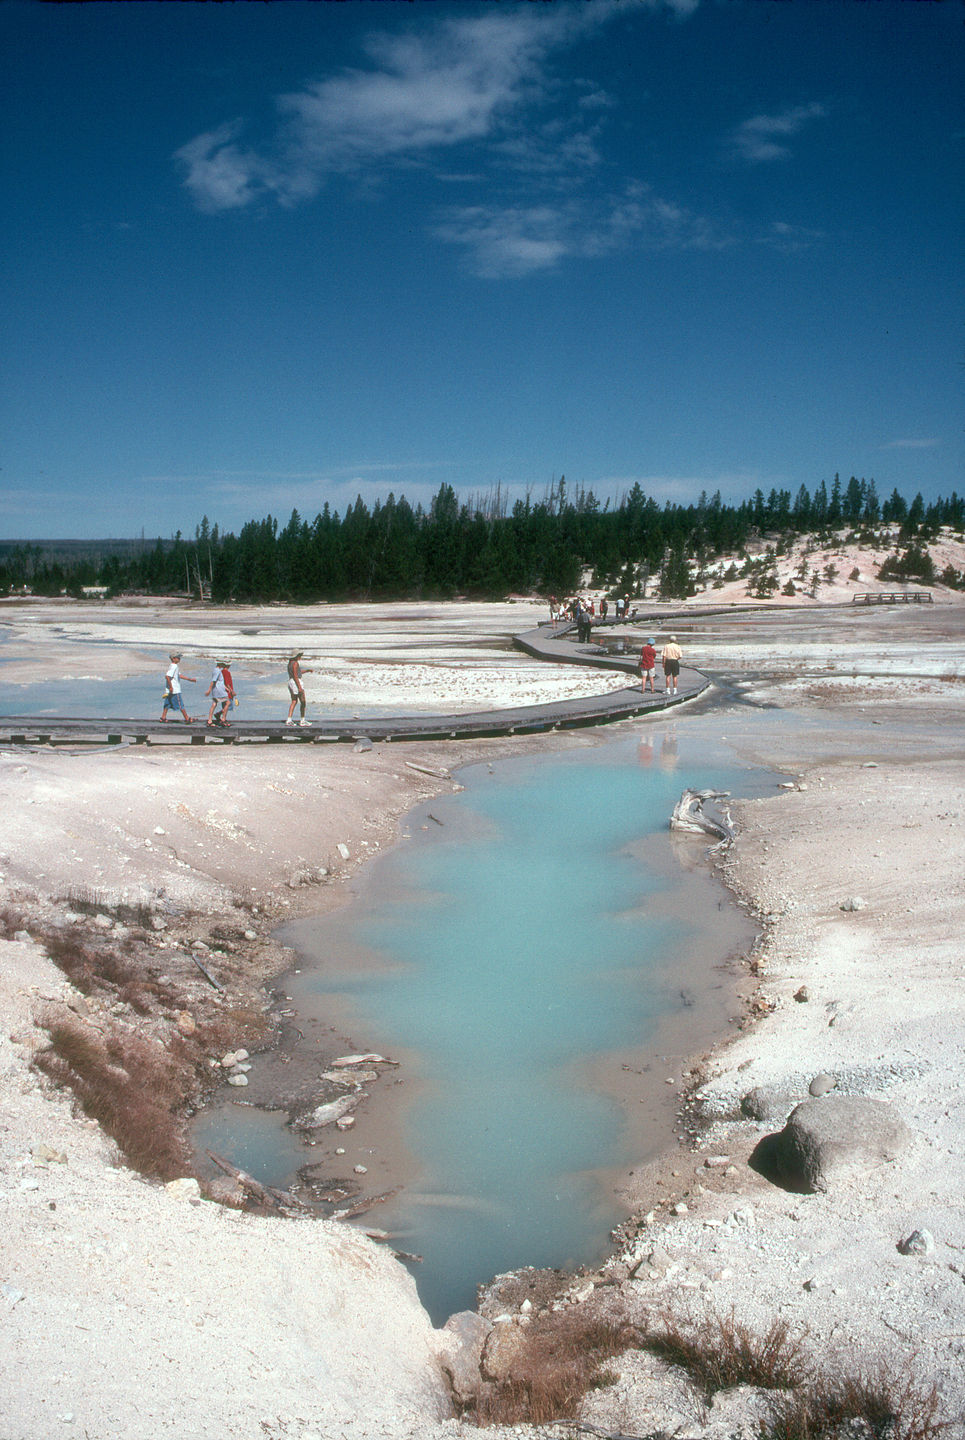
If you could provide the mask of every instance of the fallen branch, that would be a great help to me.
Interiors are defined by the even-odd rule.
[[[720,840],[730,840],[734,838],[734,831],[725,812],[725,818],[718,819],[705,815],[703,809],[705,801],[726,799],[729,793],[711,790],[697,791],[686,789],[674,809],[669,823],[671,829],[695,833],[704,833]]]
[[[683,1440],[675,1432],[672,1436],[669,1432],[661,1430],[650,1432],[646,1435],[609,1431],[587,1423],[571,1420],[558,1423],[568,1426],[570,1430],[599,1437],[603,1440]]]
[[[191,958],[199,970],[208,982],[218,991],[224,993],[224,988],[213,976],[197,956],[192,953]]]
[[[218,1168],[235,1180],[252,1199],[270,1209],[281,1211],[292,1210],[310,1211],[310,1207],[296,1197],[286,1192],[263,1186],[246,1172],[232,1165],[214,1152],[207,1150],[206,1154]]]
[[[375,1206],[386,1202],[395,1196],[398,1192],[398,1187],[391,1190],[369,1197],[365,1197],[347,1208],[334,1212],[331,1218],[336,1219],[350,1219],[367,1211]]]
[[[451,779],[451,774],[446,770],[439,770],[410,761],[406,761],[404,766],[420,773],[426,774],[435,778],[445,780]]]

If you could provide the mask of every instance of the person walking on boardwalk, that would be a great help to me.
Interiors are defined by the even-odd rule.
[[[306,696],[301,676],[312,671],[300,667],[300,661],[304,652],[300,651],[292,654],[288,661],[288,687],[291,700],[286,725],[291,726],[295,723],[293,717],[296,704],[300,706],[300,718],[298,724],[303,727],[310,723],[306,718]]]
[[[193,719],[186,712],[183,701],[181,687],[182,680],[197,684],[196,677],[180,676],[180,653],[172,653],[169,657],[171,663],[166,672],[162,714],[160,718],[161,723],[166,723],[169,710],[179,712],[186,723],[193,723]]]
[[[227,716],[233,705],[237,706],[239,702],[236,695],[230,668],[232,661],[224,661],[221,666],[222,675],[228,698],[222,710],[221,719],[222,724],[229,724]]]
[[[653,639],[648,639],[641,651],[640,665],[642,680],[641,688],[643,693],[646,693],[648,680],[651,693],[655,693],[654,681],[656,662],[656,652]]]
[[[661,656],[665,679],[665,693],[676,695],[682,653],[675,636],[671,635],[668,642],[664,645]]]
[[[211,703],[206,724],[212,726],[216,725],[225,726],[229,724],[226,717],[230,702],[230,693],[225,678],[226,672],[226,663],[218,660],[205,694],[206,698],[211,695]],[[215,709],[221,705],[220,714],[215,718]]]

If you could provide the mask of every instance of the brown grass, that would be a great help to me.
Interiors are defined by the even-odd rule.
[[[815,1377],[809,1385],[792,1396],[782,1397],[773,1403],[770,1416],[761,1429],[761,1440],[927,1440],[935,1440],[951,1423],[940,1419],[940,1398],[936,1384],[924,1388],[911,1375],[896,1375],[883,1364],[870,1372],[855,1372]]]
[[[605,1369],[603,1362],[634,1345],[634,1333],[629,1327],[562,1314],[549,1316],[527,1333],[512,1376],[480,1396],[475,1417],[478,1425],[546,1424],[576,1417],[580,1403],[588,1391],[614,1382],[617,1376]]]
[[[40,938],[50,958],[83,995],[107,995],[128,1005],[139,1014],[144,1015],[177,1005],[177,995],[170,983],[160,982],[143,968],[136,956],[136,939],[119,940],[106,937],[102,945],[93,944],[87,935],[73,927],[63,930],[52,930]]]
[[[665,1312],[654,1329],[648,1331],[644,1343],[646,1348],[661,1358],[686,1370],[691,1379],[709,1398],[719,1391],[743,1385],[772,1389],[793,1389],[806,1379],[806,1369],[802,1354],[802,1337],[794,1334],[785,1320],[775,1319],[763,1335],[757,1336],[732,1315],[712,1316],[684,1326],[671,1312]]]
[[[691,1379],[708,1398],[718,1391],[744,1384],[771,1389],[788,1389],[804,1382],[807,1372],[801,1355],[802,1343],[782,1320],[776,1320],[762,1337],[757,1337],[731,1317],[712,1317],[685,1325],[668,1312],[647,1328],[579,1317],[577,1312],[543,1317],[528,1330],[511,1377],[480,1396],[475,1415],[478,1425],[533,1423],[544,1424],[577,1417],[580,1403],[589,1390],[615,1382],[616,1376],[604,1367],[606,1360],[630,1350],[646,1350],[686,1370]],[[768,1440],[812,1440],[809,1436],[775,1435]],[[930,1440],[927,1436],[907,1436],[899,1440]]]
[[[34,1057],[35,1066],[58,1084],[70,1087],[87,1116],[96,1120],[112,1138],[128,1163],[145,1175],[167,1180],[188,1173],[187,1152],[177,1115],[193,1086],[193,1075],[178,1064],[176,1057],[159,1043],[119,1029],[103,1035],[77,1021],[49,1012],[43,1020],[51,1043]]]

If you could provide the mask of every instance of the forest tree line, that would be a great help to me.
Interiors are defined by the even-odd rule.
[[[813,490],[757,492],[737,506],[703,494],[694,505],[658,504],[636,484],[617,502],[602,502],[581,486],[569,494],[565,477],[553,483],[540,501],[518,499],[511,507],[498,490],[482,501],[460,501],[451,485],[443,484],[426,509],[390,494],[369,508],[360,497],[340,515],[326,504],[311,521],[294,511],[284,525],[271,515],[245,523],[238,534],[221,531],[204,516],[194,535],[132,547],[129,541],[114,552],[73,557],[30,544],[0,546],[0,594],[24,587],[36,594],[83,594],[85,587],[105,587],[108,593],[187,594],[220,602],[379,600],[466,597],[497,600],[514,593],[565,596],[578,590],[587,571],[595,591],[680,597],[693,593],[704,571],[722,556],[740,554],[749,542],[768,538],[777,554],[800,535],[829,536],[845,527],[871,543],[879,526],[896,527],[906,553],[893,556],[893,571],[928,581],[925,545],[943,527],[965,532],[965,502],[956,495],[926,505],[919,493],[909,504],[897,491],[881,502],[872,481],[835,477],[829,488],[823,481]]]

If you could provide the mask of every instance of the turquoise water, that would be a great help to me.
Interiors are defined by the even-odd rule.
[[[617,1050],[647,1056],[662,1022],[685,1006],[679,964],[706,930],[706,916],[687,914],[685,878],[674,863],[658,874],[641,863],[641,837],[665,833],[670,812],[686,786],[749,793],[751,778],[729,758],[689,751],[676,726],[650,728],[647,737],[593,751],[471,767],[460,774],[466,793],[435,800],[410,822],[411,841],[373,865],[364,898],[335,920],[298,922],[282,936],[302,952],[301,973],[287,976],[283,985],[298,1014],[324,1014],[326,997],[348,1002],[355,1034],[389,1055],[405,1052],[404,1077],[418,1082],[401,1118],[402,1138],[417,1172],[398,1200],[366,1217],[392,1233],[398,1247],[425,1257],[413,1270],[423,1302],[437,1321],[474,1303],[476,1284],[516,1265],[571,1266],[599,1259],[622,1212],[598,1172],[632,1162],[624,1111],[616,1097],[591,1088],[586,1062]],[[364,1158],[365,1112],[345,1144],[350,1159]]]

